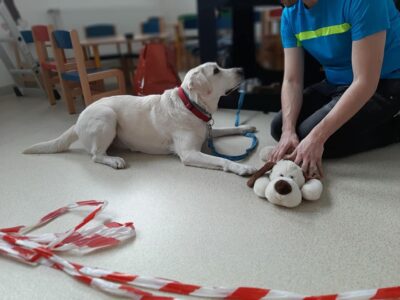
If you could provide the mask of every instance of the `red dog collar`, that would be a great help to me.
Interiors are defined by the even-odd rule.
[[[178,94],[180,98],[184,104],[187,109],[191,111],[194,115],[200,119],[205,122],[209,122],[212,118],[210,114],[206,112],[201,108],[190,100],[186,93],[182,87],[178,87]]]

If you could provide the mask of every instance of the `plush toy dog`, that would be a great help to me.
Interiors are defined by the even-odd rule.
[[[323,188],[321,181],[316,179],[311,179],[306,182],[302,170],[298,165],[291,161],[286,160],[282,160],[275,164],[270,162],[269,162],[249,179],[247,183],[250,188],[253,188],[255,193],[261,198],[265,198],[270,202],[274,204],[291,208],[299,205],[302,201],[302,199],[313,201],[317,200],[320,198]],[[264,176],[266,172],[270,172],[265,176]]]

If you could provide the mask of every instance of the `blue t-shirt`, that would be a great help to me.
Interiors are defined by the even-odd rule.
[[[302,47],[318,60],[324,68],[327,79],[331,84],[344,85],[352,84],[353,76],[351,56],[352,50],[352,42],[362,39],[370,35],[386,30],[387,32],[383,66],[382,67],[381,78],[400,78],[400,13],[396,8],[393,0],[320,0],[312,7],[307,9],[301,0],[299,0],[295,5],[285,8],[282,16],[281,31],[283,48]]]

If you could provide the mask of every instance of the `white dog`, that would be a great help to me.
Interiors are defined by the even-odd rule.
[[[237,87],[243,79],[243,70],[238,68],[228,69],[221,68],[215,63],[206,63],[189,71],[185,77],[181,87],[165,91],[162,95],[154,95],[139,97],[126,95],[103,98],[87,107],[78,118],[77,123],[57,138],[50,141],[37,144],[24,151],[25,154],[55,153],[65,151],[78,139],[92,156],[94,162],[104,164],[117,169],[125,168],[125,161],[119,157],[108,156],[106,152],[114,140],[132,151],[138,151],[150,154],[177,154],[185,165],[226,171],[241,175],[254,174],[256,168],[209,155],[201,153],[201,148],[207,137],[208,131],[207,123],[217,108],[220,97],[228,93]],[[250,131],[255,131],[255,127],[247,126],[240,126],[236,128],[226,128],[214,129],[210,132],[213,137],[240,134]]]

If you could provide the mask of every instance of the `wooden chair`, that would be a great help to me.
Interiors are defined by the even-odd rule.
[[[16,42],[11,44],[12,45],[15,57],[16,66],[21,70],[26,69],[30,69],[30,67],[22,58],[22,56]],[[21,80],[20,84],[23,86],[28,87],[33,87],[37,86],[35,78],[31,75],[25,75],[25,74],[21,76]],[[31,45],[32,47],[34,42],[32,32],[31,30],[22,30],[24,31],[20,31],[20,33],[24,41],[30,48]]]
[[[92,25],[86,26],[84,29],[85,33],[85,37],[89,39],[92,38],[101,38],[114,37],[117,35],[117,31],[115,25],[111,24],[94,24]],[[121,59],[122,55],[121,46],[118,44],[116,45],[117,53],[106,54],[100,55],[99,51],[100,51],[98,47],[97,46],[93,47],[93,53],[97,52],[96,55],[102,60],[110,60]],[[88,54],[90,57],[90,50]],[[86,49],[89,50],[91,49]]]
[[[102,70],[96,69],[93,61],[87,59],[80,43],[78,34],[76,30],[68,31],[59,30],[54,31],[49,27],[50,38],[52,43],[61,85],[62,87],[64,99],[66,100],[70,114],[75,113],[75,108],[74,99],[79,95],[83,94],[84,100],[86,106],[101,98],[110,96],[126,94],[126,90],[125,83],[122,71],[118,69]],[[118,84],[118,88],[110,91],[104,91],[104,79],[115,78]],[[75,60],[75,62],[70,62],[66,59],[67,55],[66,50],[72,49]]]
[[[141,33],[144,34],[159,34],[165,32],[166,30],[165,22],[163,18],[161,17],[149,17],[147,21],[141,23]]]
[[[89,57],[91,57],[90,48],[92,48],[93,52],[93,56],[99,58],[99,61],[96,62],[97,66],[101,66],[101,61],[119,61],[119,66],[112,64],[113,65],[108,64],[109,67],[119,67],[123,70],[125,78],[127,84],[130,84],[130,75],[133,70],[133,66],[132,59],[138,57],[138,55],[132,55],[132,46],[131,42],[127,42],[127,52],[124,54],[119,43],[115,45],[117,52],[113,51],[112,45],[106,46],[107,50],[107,54],[100,54],[100,47],[96,45],[90,47],[86,47],[87,55]],[[117,30],[115,24],[109,24],[105,23],[103,24],[93,24],[85,27],[84,29],[86,38],[89,39],[116,37],[117,35]]]
[[[188,14],[190,15],[182,15],[178,17],[178,23],[175,27],[175,44],[177,56],[177,64],[178,70],[187,70],[199,63],[199,51],[198,28],[198,19],[197,15]]]
[[[50,39],[47,25],[37,25],[32,27],[32,33],[38,59],[41,68],[42,82],[51,105],[56,105],[56,95],[58,99],[58,94],[56,91],[56,87],[59,83],[59,79],[57,71],[57,66],[55,60],[50,58],[48,51],[50,44]]]

